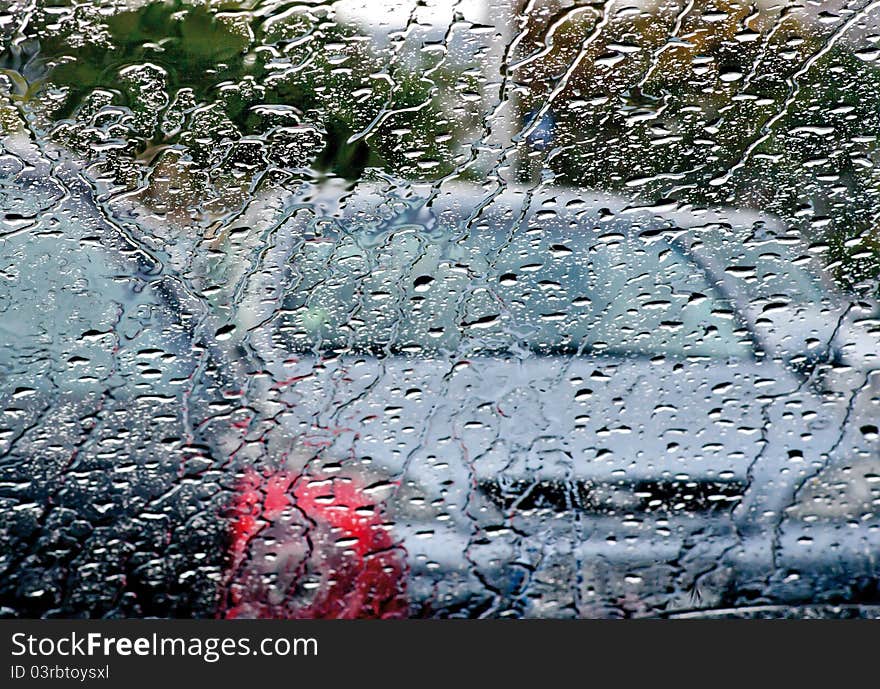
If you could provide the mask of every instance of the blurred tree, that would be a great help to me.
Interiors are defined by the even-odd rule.
[[[256,174],[273,167],[331,174],[356,181],[367,167],[378,167],[413,178],[441,176],[453,169],[458,127],[448,118],[449,89],[458,89],[464,77],[420,52],[393,65],[391,52],[373,50],[355,28],[334,22],[322,8],[300,8],[282,13],[243,8],[242,3],[208,6],[170,0],[127,10],[65,2],[58,7],[38,6],[26,29],[26,60],[15,47],[23,42],[8,36],[0,65],[19,93],[18,103],[33,126],[112,171],[117,183],[129,189],[161,184],[169,175],[191,190],[175,194],[184,206],[198,199],[194,189],[212,180],[215,186],[248,188]],[[421,77],[428,65],[432,68],[432,79]]]
[[[527,163],[521,170],[522,177],[535,179],[539,171],[551,170],[557,183],[637,194],[648,200],[672,199],[701,206],[732,205],[770,211],[801,228],[805,238],[830,247],[829,259],[844,284],[876,290],[871,278],[880,270],[880,256],[877,252],[880,178],[876,140],[880,132],[880,115],[875,106],[880,89],[880,71],[870,62],[874,53],[858,54],[852,44],[841,40],[845,20],[808,23],[782,7],[765,8],[729,0],[698,0],[686,3],[660,2],[643,12],[616,12],[610,4],[575,6],[552,0],[530,15],[512,63],[522,103],[524,137],[519,144]],[[550,120],[553,124],[551,141],[534,139]]]

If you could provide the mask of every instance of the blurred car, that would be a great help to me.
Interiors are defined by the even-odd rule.
[[[797,234],[769,216],[746,211],[645,208],[615,197],[556,188],[488,190],[459,184],[434,195],[407,197],[389,184],[356,188],[341,207],[318,190],[302,207],[259,205],[230,229],[273,226],[276,238],[243,294],[236,324],[273,384],[274,430],[283,473],[320,483],[331,503],[340,485],[367,488],[406,555],[412,604],[427,613],[543,616],[647,614],[733,603],[852,599],[876,586],[878,482],[877,417],[877,324],[873,302],[845,305]],[[298,577],[282,576],[269,548],[270,562],[251,561],[250,580],[275,577],[293,602],[323,565],[297,559]]]
[[[2,239],[16,271],[6,297],[1,365],[6,379],[2,504],[12,517],[2,534],[5,609],[97,614],[309,617],[650,615],[746,604],[875,600],[880,496],[876,304],[838,296],[800,236],[770,216],[745,210],[648,207],[610,195],[554,187],[493,189],[459,183],[432,190],[388,177],[346,188],[321,183],[259,198],[213,238],[170,238],[163,217],[135,203],[115,207],[112,222],[73,164],[23,144],[5,159],[7,190],[35,208],[7,221]]]

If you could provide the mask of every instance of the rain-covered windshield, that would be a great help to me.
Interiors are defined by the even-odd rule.
[[[729,357],[748,356],[751,350],[748,331],[738,323],[729,303],[698,264],[689,261],[682,251],[665,243],[646,243],[619,233],[570,229],[565,233],[516,231],[509,234],[480,228],[457,242],[443,236],[421,237],[415,228],[400,227],[363,245],[355,231],[337,241],[317,239],[303,243],[291,257],[296,288],[289,291],[277,324],[284,324],[292,351],[324,350],[387,353],[467,355],[496,352],[555,354],[655,355]],[[396,284],[397,294],[387,289]]]
[[[0,511],[0,615],[14,617],[576,617],[879,614],[880,420],[880,4],[858,0],[815,3],[720,0],[389,0],[242,0],[1,0],[0,5]]]

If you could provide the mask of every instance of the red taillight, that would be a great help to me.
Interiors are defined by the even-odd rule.
[[[249,470],[239,484],[232,509],[230,561],[220,615],[227,618],[398,618],[407,616],[405,555],[401,547],[394,543],[378,506],[363,491],[363,487],[350,478],[308,478],[283,470],[268,475]]]

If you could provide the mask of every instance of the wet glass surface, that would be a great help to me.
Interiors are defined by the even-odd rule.
[[[0,19],[0,616],[393,617],[874,616],[880,608],[880,282],[880,2],[449,0],[239,2],[6,0]]]

